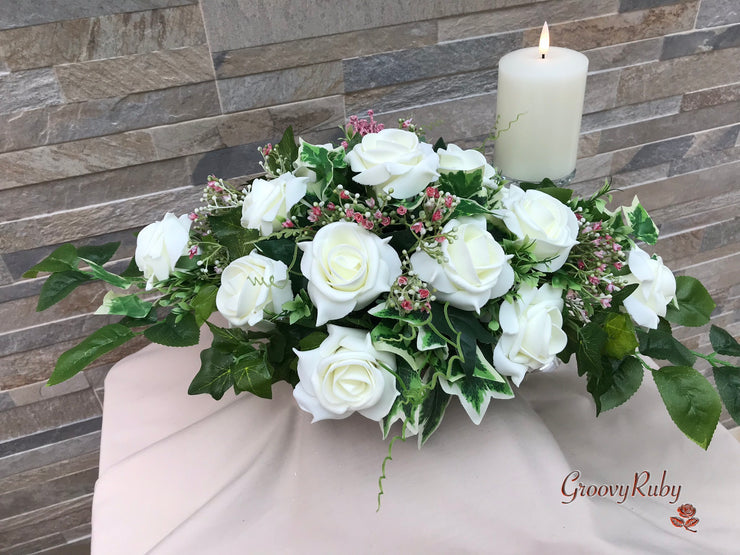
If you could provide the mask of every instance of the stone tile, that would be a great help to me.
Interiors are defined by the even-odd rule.
[[[68,542],[72,542],[78,540],[88,538],[91,536],[91,523],[87,523],[82,525],[66,530],[62,533],[65,538]]]
[[[740,9],[737,4],[736,0],[702,0],[697,18],[696,25],[696,29],[711,27],[736,23],[740,23]]]
[[[196,183],[205,183],[209,175],[215,175],[221,178],[226,179],[259,173],[261,169],[258,163],[263,160],[257,150],[257,146],[263,146],[263,142],[241,145],[205,153],[199,156],[193,156],[191,160],[191,182]]]
[[[59,397],[48,399],[29,405],[18,407],[2,412],[3,425],[0,431],[0,441],[5,442],[23,437],[27,435],[54,429],[69,423],[75,423],[99,417],[101,413],[100,408],[91,390],[87,389]],[[89,430],[83,433],[89,433],[95,430]]]
[[[639,122],[603,130],[599,147],[601,152],[605,152],[622,149],[636,145],[658,141],[685,134],[692,133],[729,125],[738,121],[737,115],[740,111],[740,100],[733,103],[705,108],[662,117],[656,117]],[[680,97],[670,97],[677,112]],[[723,142],[724,149],[733,145]],[[687,152],[687,157],[692,154]]]
[[[199,205],[199,200],[202,192],[201,188],[189,186],[145,195],[139,197],[51,214],[29,219],[11,221],[0,225],[0,251],[16,251],[33,248],[38,246],[73,241],[95,234],[100,234],[120,229],[128,229],[132,226],[143,226],[159,219],[167,212],[184,213]]]
[[[612,184],[615,189],[647,183],[667,177],[671,164],[667,162],[659,165],[639,169],[632,171],[625,171],[618,173],[612,173]],[[618,158],[619,152],[614,153],[613,166],[614,168],[614,160]]]
[[[6,285],[12,283],[13,279],[7,266],[0,255],[0,290]]]
[[[732,48],[740,46],[740,24],[731,26],[698,31],[669,36],[665,37],[661,58],[662,60],[676,58],[709,51],[726,48]]]
[[[604,130],[653,119],[678,113],[681,103],[682,97],[678,95],[643,103],[620,107],[601,112],[587,114],[582,117],[581,132],[586,132],[594,130]],[[618,148],[604,148],[603,150],[614,150]]]
[[[12,475],[59,462],[90,453],[98,452],[100,444],[100,432],[99,431],[81,436],[77,436],[55,444],[48,445],[2,458],[0,469],[0,478],[5,478]],[[8,528],[2,527],[0,530]]]
[[[496,126],[495,109],[495,94],[490,93],[421,106],[410,107],[402,111],[383,114],[376,119],[387,126],[396,127],[399,117],[412,117],[417,122],[421,123],[425,130],[429,142],[435,142],[437,138],[442,137],[448,142],[453,142],[462,148],[473,148],[480,147],[483,139],[492,134]]]
[[[732,244],[737,246],[740,242],[740,217],[736,217],[731,220],[720,224],[711,225],[706,228],[702,240],[700,250],[705,251],[714,250]],[[735,201],[735,205],[736,211],[740,206],[740,202]]]
[[[263,45],[256,47],[213,53],[213,59],[217,77],[221,79],[288,68],[297,67],[390,51],[431,45],[437,43],[437,21],[421,21],[407,24],[345,33],[328,35]]]
[[[46,482],[58,477],[63,476],[90,469],[97,468],[99,459],[99,451],[92,451],[92,452],[60,461],[51,464],[10,475],[0,480],[0,494],[19,489],[33,483],[37,483]],[[2,545],[2,540],[0,540],[0,548]]]
[[[64,96],[70,102],[75,102],[99,98],[118,97],[133,93],[161,89],[212,80],[214,77],[210,53],[206,45],[153,52],[122,57],[56,66],[55,70]]]
[[[54,528],[61,527],[60,522],[68,521],[73,525],[78,525],[86,511],[89,519],[91,512],[92,494],[87,494],[75,499],[68,500],[30,512],[13,516],[0,522],[1,526],[0,531],[8,531],[10,535],[19,535],[26,529],[30,528],[34,523],[38,524],[40,530],[44,528],[51,529],[54,534]]]
[[[614,153],[612,169],[612,173],[623,172],[630,172],[644,168],[648,168],[682,158],[689,149],[693,143],[695,137],[689,136],[683,136],[624,150]]]
[[[51,398],[82,390],[90,387],[85,375],[80,373],[68,380],[59,384],[52,386],[47,386],[45,381],[31,384],[10,390],[8,394],[16,406],[20,406],[29,404]]]
[[[0,391],[0,412],[13,408],[15,404],[9,392],[5,391]]]
[[[728,149],[734,146],[740,132],[740,123],[737,124],[709,130],[694,134],[695,139],[691,147],[687,152],[685,157],[691,157],[702,154]]]
[[[326,97],[229,114],[219,119],[219,132],[225,145],[232,147],[245,144],[274,142],[279,139],[288,126],[292,126],[296,137],[303,134],[307,137],[314,133],[343,126],[345,119],[344,96],[329,96]],[[193,183],[203,183],[203,181],[193,181]]]
[[[9,457],[13,455],[30,451],[51,444],[55,444],[68,439],[83,436],[95,432],[100,431],[102,422],[101,417],[97,417],[68,425],[62,425],[56,428],[37,433],[31,434],[12,440],[7,441],[0,443],[0,457]]]
[[[341,62],[328,62],[302,67],[288,69],[272,72],[220,80],[217,83],[224,113],[234,112],[308,99],[334,95],[344,93]]]
[[[587,158],[581,158],[577,160],[576,169],[576,175],[573,182],[584,181],[600,177],[603,178],[609,175],[611,166],[612,153],[606,153]]]
[[[624,12],[647,9],[662,6],[674,4],[682,0],[620,0],[619,5],[619,12]]]
[[[21,352],[12,352],[0,358],[0,387],[7,389],[22,387],[29,384],[33,384],[48,378],[58,358],[62,353],[78,344],[84,334],[94,331],[94,327],[87,332],[80,332],[80,336],[73,339],[41,346],[34,349]],[[111,365],[125,356],[141,349],[149,343],[142,335],[132,340],[115,350],[102,356],[93,363],[89,370],[84,371],[89,375],[99,367],[107,370]],[[101,387],[100,382],[90,386],[96,388]]]
[[[103,325],[115,321],[113,317],[106,317],[86,315],[31,328],[18,330],[0,335],[0,357],[5,357],[17,352],[29,351],[61,342],[81,338],[93,332]],[[24,385],[47,378],[48,374],[31,378],[24,382],[19,382],[16,386]],[[50,368],[46,371],[51,373]]]
[[[52,69],[36,69],[32,70],[6,73],[0,73],[0,115],[36,108],[61,104],[63,100],[59,83]]]
[[[140,130],[77,141],[0,154],[0,165],[4,170],[4,178],[0,183],[0,190],[30,184],[99,172],[154,161],[155,157],[151,136],[147,131]]]
[[[495,92],[496,87],[498,71],[494,69],[461,74],[417,81],[372,89],[368,89],[346,95],[345,100],[348,115],[364,113],[371,108],[378,114],[406,109],[413,106],[428,104],[468,96]]]
[[[623,69],[618,89],[617,100],[618,104],[631,104],[678,94],[683,94],[689,91],[708,89],[740,81],[740,64],[737,63],[738,49],[723,49],[702,54],[645,64]]]
[[[653,217],[661,223],[661,233],[666,236],[682,233],[688,230],[699,228],[706,228],[719,224],[723,224],[731,227],[737,216],[738,210],[736,194],[729,192],[710,198],[705,198],[684,204],[674,205],[652,211]]]
[[[589,59],[589,71],[599,71],[635,65],[652,61],[657,61],[660,57],[662,49],[663,37],[618,44],[587,50],[583,52]]]
[[[132,94],[122,97],[99,99],[0,115],[0,152],[88,138],[215,115],[221,112],[215,82],[211,81],[197,84]]]
[[[233,0],[229,2],[218,0],[203,0],[201,4],[212,51],[217,52],[282,42],[288,37],[295,40],[326,35],[328,26],[334,34],[392,26],[417,21],[429,20],[466,13],[472,13],[491,9],[491,0],[454,0],[427,2],[418,2],[414,0],[401,0],[391,3],[385,3],[380,10],[377,5],[361,0],[346,0],[339,10],[333,3],[312,2],[289,0],[278,0],[268,3],[256,3],[251,0]],[[532,3],[531,0],[505,0],[496,2],[496,6],[505,7]],[[249,32],[244,32],[244,21],[249,21]],[[309,10],[312,17],[305,17]]]
[[[179,7],[64,21],[0,31],[0,55],[12,71],[109,58],[162,50],[206,44],[205,32],[198,3]]]
[[[617,87],[620,80],[620,70],[607,71],[594,73],[588,75],[584,100],[584,114],[589,114],[595,112],[599,112],[613,108],[616,106]]]
[[[84,538],[77,541],[51,549],[45,552],[44,555],[87,555],[90,553],[91,545],[91,538]]]
[[[692,172],[705,168],[733,162],[740,159],[740,146],[720,151],[710,151],[680,160],[678,160],[671,164],[670,175],[677,175],[685,173]]]
[[[115,170],[25,186],[19,189],[0,190],[0,204],[14,220],[48,213],[49,208],[46,202],[39,203],[39,198],[54,199],[54,207],[56,211],[68,210],[154,193],[160,191],[187,186],[189,182],[186,161],[183,157],[159,162],[137,165]]]
[[[598,146],[600,139],[600,131],[583,133],[579,137],[578,156],[580,158],[590,157],[598,154]]]
[[[164,159],[182,156],[224,148],[225,146],[219,132],[219,122],[223,119],[222,115],[217,117],[209,118],[188,121],[165,126],[154,127],[149,129],[152,137],[157,158]]]
[[[691,29],[694,23],[699,1],[693,0],[644,10],[613,14],[556,24],[550,27],[551,44],[581,51],[611,45],[658,37]],[[524,44],[538,45],[540,29],[531,29],[524,32]]]
[[[499,9],[492,11],[442,19],[439,23],[439,41],[455,40],[499,33],[504,33],[519,29],[531,28],[533,23],[539,25],[546,20],[549,25],[565,21],[601,16],[605,13],[614,13],[619,3],[619,0],[599,0],[588,2],[584,2],[576,0],[562,0],[558,1],[549,1],[506,9]]]
[[[710,106],[715,106],[740,100],[740,83],[728,85],[685,94],[682,101],[681,108],[682,111],[688,111]]]
[[[0,4],[0,29],[6,29],[36,25],[52,22],[97,16],[109,14],[135,12],[160,8],[190,4],[194,4],[198,0],[131,0],[101,1],[91,2],[87,0],[68,0],[60,3],[14,2]]]
[[[344,80],[346,93],[418,80],[496,68],[499,58],[509,52],[522,46],[522,34],[517,32],[492,36],[463,40],[425,47],[344,60]]]
[[[18,544],[4,547],[3,555],[26,555],[30,553],[48,553],[48,550],[58,547],[66,543],[64,536],[60,533],[55,533],[41,537],[35,536],[32,540]]]

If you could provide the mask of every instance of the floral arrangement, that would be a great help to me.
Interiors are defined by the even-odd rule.
[[[356,412],[379,423],[385,439],[396,421],[401,422],[400,438],[417,435],[420,447],[440,425],[449,402],[456,397],[476,425],[483,418],[491,399],[510,399],[530,371],[550,369],[573,356],[599,413],[625,403],[640,386],[645,370],[653,377],[671,418],[688,437],[706,449],[718,422],[723,401],[735,421],[740,421],[740,369],[716,355],[740,356],[740,345],[729,333],[713,325],[709,337],[716,352],[708,356],[690,351],[672,336],[671,325],[700,326],[708,322],[715,305],[702,284],[692,277],[675,277],[658,256],[649,256],[637,243],[655,244],[658,230],[636,198],[630,207],[607,210],[609,184],[587,199],[549,182],[509,185],[478,150],[464,150],[440,139],[432,146],[410,120],[401,121],[398,129],[384,129],[369,112],[369,119],[351,118],[339,146],[296,143],[290,128],[278,144],[262,147],[264,175],[239,188],[212,176],[205,188],[201,207],[179,217],[170,212],[138,233],[135,257],[119,276],[104,269],[119,245],[61,246],[25,275],[52,272],[42,287],[38,309],[48,308],[81,284],[100,279],[113,286],[97,313],[121,316],[119,322],[107,324],[60,357],[49,383],[65,381],[103,354],[142,334],[154,342],[174,347],[198,344],[200,328],[206,323],[214,335],[212,345],[200,353],[201,365],[189,388],[189,394],[208,393],[218,400],[229,389],[270,398],[272,385],[283,380],[294,386],[295,401],[316,420],[345,418]],[[713,365],[716,388],[692,366],[699,356]],[[669,362],[659,370],[650,367],[641,355]],[[226,328],[208,319],[217,311],[230,323]]]

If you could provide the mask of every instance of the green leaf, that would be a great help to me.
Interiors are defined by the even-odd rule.
[[[214,237],[221,244],[227,248],[229,255],[229,259],[232,261],[248,254],[253,248],[255,242],[259,237],[259,230],[253,229],[246,229],[241,226],[241,208],[235,208],[218,214],[218,215],[208,215],[208,222]]]
[[[569,189],[555,186],[550,187],[543,187],[538,190],[542,192],[551,196],[559,201],[564,204],[567,204],[572,197],[573,191]]]
[[[109,314],[127,316],[136,319],[141,319],[147,316],[151,310],[153,306],[151,302],[144,301],[135,294],[127,295],[118,295],[110,290],[105,296],[102,306],[94,314]]]
[[[596,371],[601,371],[601,355],[605,344],[608,338],[607,333],[597,324],[592,322],[577,331],[578,343],[576,354],[579,375],[589,372]]]
[[[422,352],[445,347],[447,343],[435,333],[430,330],[426,327],[422,326],[417,331],[417,342],[416,346],[418,351]]]
[[[676,300],[678,304],[678,309],[672,303],[667,306],[666,319],[677,324],[692,327],[702,326],[708,323],[712,312],[716,306],[713,300],[701,282],[695,278],[688,276],[677,276],[676,281]]]
[[[75,270],[70,270],[66,271],[58,271],[51,274],[42,285],[36,310],[42,311],[57,303],[68,295],[80,285],[92,280],[88,274]]]
[[[288,127],[285,131],[280,142],[274,146],[267,158],[267,165],[273,174],[287,173],[293,170],[293,162],[298,158],[298,148],[296,144],[293,132],[292,127]]]
[[[458,171],[442,173],[438,180],[439,188],[443,191],[449,192],[462,198],[468,198],[474,195],[483,187],[483,169],[478,169],[472,172]]]
[[[729,366],[713,367],[713,373],[719,394],[728,412],[735,422],[740,424],[740,368]]]
[[[191,301],[191,306],[194,313],[197,325],[200,326],[207,320],[216,309],[216,296],[218,291],[218,287],[212,284],[208,284],[199,288],[198,292]]]
[[[443,149],[445,150],[447,149],[447,145],[443,138],[441,137],[434,143],[433,148],[433,149],[436,153],[439,149]]]
[[[39,272],[62,272],[70,270],[77,270],[78,257],[76,248],[70,244],[64,244],[54,250],[51,254],[24,273],[22,277],[27,278],[36,278]]]
[[[124,271],[120,275],[127,278],[134,278],[143,276],[143,272],[139,269],[136,263],[135,258],[132,257],[128,265]]]
[[[441,377],[439,379],[439,384],[445,392],[451,395],[456,395],[468,415],[475,424],[480,424],[492,398],[508,399],[513,397],[513,393],[508,383],[496,372],[498,379],[494,380],[480,378],[463,374],[460,378],[453,382]]]
[[[637,347],[638,343],[635,334],[635,329],[631,319],[627,314],[611,312],[607,315],[604,324],[604,329],[607,334],[607,340],[604,349],[604,354],[613,358],[619,360],[633,353]]]
[[[199,341],[200,331],[194,313],[176,314],[172,311],[164,321],[158,323],[145,330],[144,335],[153,342],[167,346],[174,347],[181,347],[197,345]]]
[[[645,209],[640,204],[636,195],[630,207],[623,206],[622,210],[627,222],[631,227],[635,238],[640,241],[653,245],[657,242],[658,236],[658,230]]]
[[[315,331],[301,338],[298,344],[299,350],[304,351],[312,350],[319,347],[322,342],[328,337],[328,334],[322,331]]]
[[[446,409],[450,401],[450,395],[443,390],[439,382],[436,387],[431,391],[427,393],[420,407],[417,420],[418,424],[418,444],[420,448],[426,442],[437,429],[441,423]]]
[[[111,259],[120,245],[120,242],[112,242],[97,246],[82,246],[77,249],[77,255],[81,258],[95,262],[96,264],[103,265]]]
[[[600,396],[600,407],[602,412],[616,407],[627,401],[639,388],[641,384],[644,372],[641,362],[635,356],[630,356],[621,361],[615,372],[612,373],[612,383],[610,388]]]
[[[614,292],[612,296],[611,305],[612,310],[618,310],[620,306],[622,306],[625,299],[631,295],[638,287],[639,285],[635,283],[627,285],[618,291]]]
[[[81,258],[82,261],[90,266],[90,272],[95,278],[100,279],[114,286],[125,290],[131,286],[131,281],[123,277],[121,277],[106,270],[101,266],[93,261]]]
[[[49,385],[54,385],[62,382],[72,377],[102,355],[111,351],[137,335],[127,327],[120,324],[109,324],[94,332],[80,343],[60,356],[53,372],[47,383]]]
[[[456,207],[451,217],[455,218],[467,216],[472,216],[482,214],[491,214],[491,211],[486,208],[475,201],[464,198],[460,198],[459,203]]]
[[[211,348],[203,350],[200,354],[201,366],[198,372],[193,379],[188,389],[188,394],[193,395],[207,393],[217,400],[221,399],[224,393],[234,385],[234,381],[231,371],[231,367],[235,359],[232,352],[212,346]]]
[[[257,242],[255,245],[261,253],[271,259],[280,261],[290,268],[294,266],[300,266],[300,260],[302,252],[297,246],[295,240],[291,239],[271,239]]]
[[[719,354],[729,356],[740,356],[740,345],[736,339],[729,333],[725,330],[717,326],[711,325],[709,336],[713,349]]]
[[[419,326],[423,325],[429,321],[430,317],[428,314],[425,314],[418,311],[409,313],[401,313],[394,309],[388,308],[383,304],[374,307],[368,310],[368,313],[378,318],[396,320],[408,323],[414,326]]]
[[[696,360],[696,356],[669,333],[660,329],[651,329],[646,332],[638,328],[636,332],[639,342],[639,349],[641,353],[651,357],[663,360],[667,360],[678,366],[692,366]]]
[[[266,354],[262,352],[252,349],[241,355],[236,358],[231,368],[234,382],[235,393],[249,392],[263,398],[271,398],[272,371],[266,359]]]
[[[299,294],[295,296],[294,301],[289,301],[283,304],[282,310],[289,314],[289,323],[292,325],[305,318],[311,318],[311,304],[307,302]]]
[[[719,420],[721,409],[720,397],[705,377],[696,370],[685,366],[671,366],[653,372],[653,377],[669,414],[674,422],[682,432],[704,449],[708,447]]]

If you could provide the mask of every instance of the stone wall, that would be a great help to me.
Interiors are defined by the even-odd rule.
[[[90,317],[105,291],[97,285],[85,286],[46,313],[34,312],[42,280],[23,280],[21,274],[65,240],[87,245],[121,240],[118,268],[133,251],[133,232],[169,211],[183,213],[197,204],[201,186],[209,172],[227,178],[258,172],[256,146],[275,140],[289,123],[307,140],[334,137],[345,116],[372,108],[386,124],[411,115],[424,126],[431,141],[440,135],[457,143],[478,147],[494,128],[497,62],[502,54],[536,42],[543,20],[550,24],[552,44],[581,50],[591,59],[577,177],[578,191],[590,192],[612,175],[618,201],[629,202],[636,193],[661,227],[660,251],[670,268],[702,278],[718,300],[714,320],[738,336],[740,160],[740,6],[736,0],[456,0],[344,1],[142,0],[0,2],[0,495],[0,550],[4,553],[83,553],[89,550],[89,520],[100,430],[103,379],[110,364],[143,344],[137,343],[100,360],[94,368],[57,387],[43,387],[57,356],[99,325],[100,317]],[[687,328],[680,333],[693,348],[706,349],[707,337]]]

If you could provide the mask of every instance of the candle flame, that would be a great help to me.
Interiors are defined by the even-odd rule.
[[[545,22],[542,30],[539,42],[539,52],[543,59],[547,53],[549,49],[549,31],[547,23]]]

